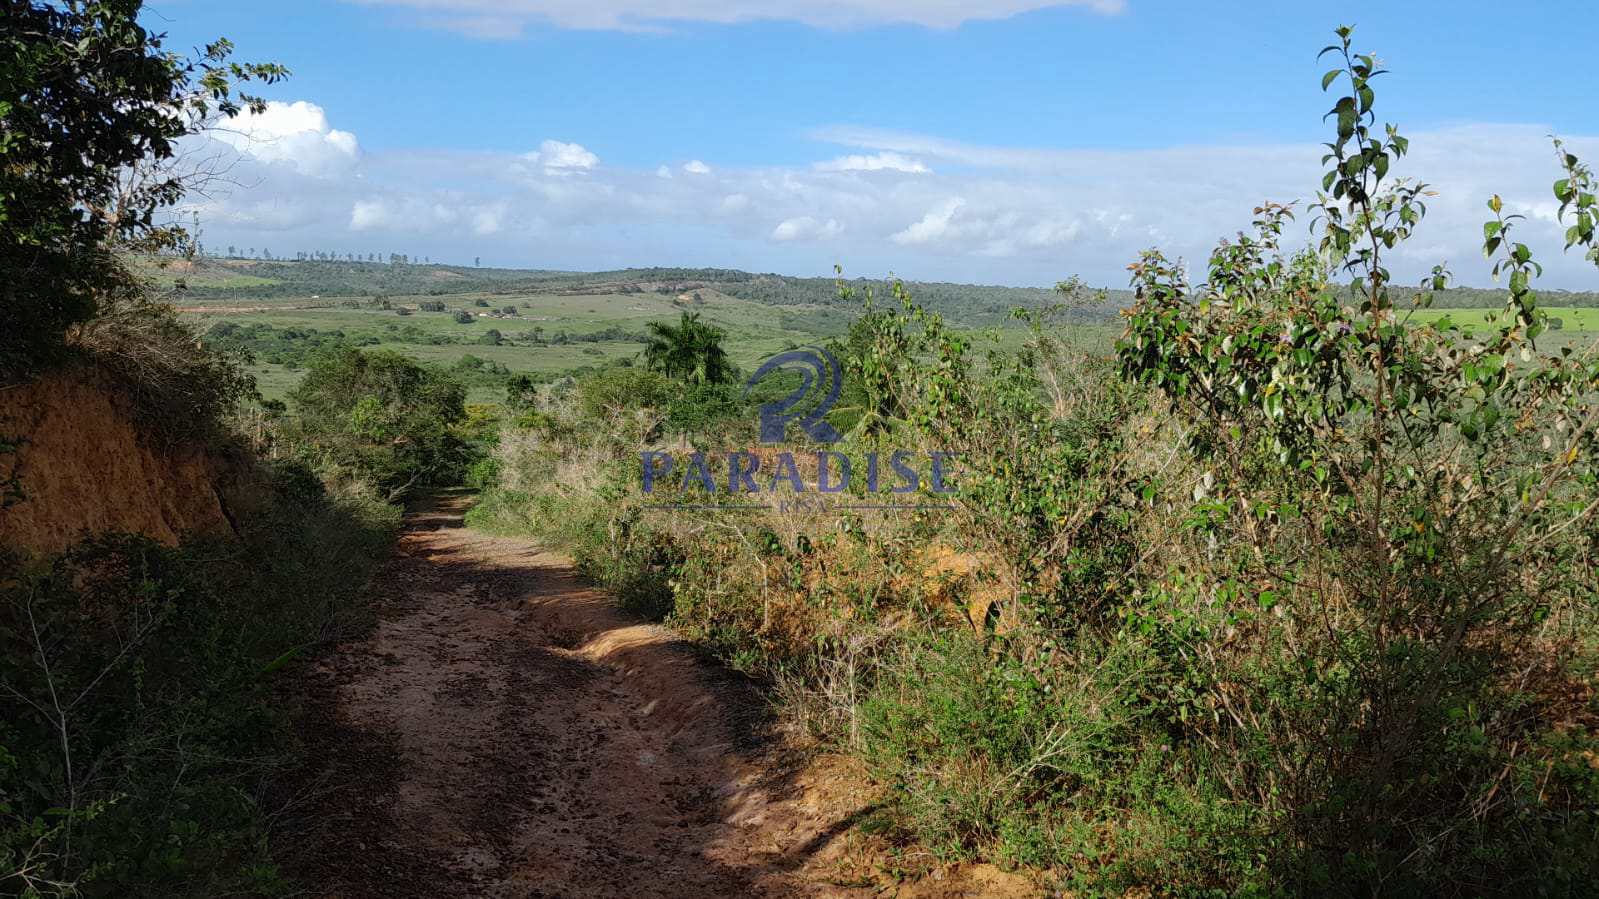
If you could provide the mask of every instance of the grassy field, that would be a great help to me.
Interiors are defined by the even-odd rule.
[[[470,355],[519,374],[554,375],[637,357],[644,346],[638,339],[650,322],[674,322],[687,310],[727,332],[726,347],[735,364],[748,371],[766,357],[792,346],[820,342],[843,333],[861,309],[857,304],[828,301],[821,279],[790,279],[706,270],[642,270],[593,274],[467,269],[449,267],[206,259],[196,262],[159,265],[147,259],[136,263],[203,330],[223,322],[334,333],[364,346],[392,349],[422,361],[451,367]],[[1014,349],[1026,332],[994,309],[1039,302],[1038,291],[959,285],[917,285],[941,297],[950,322],[998,334],[998,345]],[[1556,347],[1590,339],[1599,329],[1599,306],[1550,308],[1560,327],[1539,342]],[[1057,330],[1095,353],[1109,353],[1121,323],[1106,309],[1101,314]],[[282,398],[304,375],[297,367],[259,359],[252,369],[265,398]],[[1414,322],[1436,321],[1446,315],[1460,325],[1485,327],[1491,308],[1433,308],[1412,313]],[[472,386],[472,402],[496,402],[503,396],[500,387]],[[1436,296],[1480,302],[1475,291]],[[500,332],[500,343],[478,343],[492,330]],[[421,311],[422,304],[444,304],[444,311]],[[470,324],[456,321],[462,311],[473,316]],[[580,339],[605,332],[604,339]]]
[[[1552,325],[1557,319],[1560,326],[1557,330],[1576,332],[1599,332],[1599,307],[1552,307],[1547,309]],[[1469,309],[1437,309],[1419,310],[1413,314],[1416,321],[1436,321],[1445,317],[1460,325],[1481,327],[1487,324],[1490,315],[1497,314],[1498,310],[1473,308]]]
[[[697,305],[682,305],[662,296],[602,294],[517,297],[516,316],[477,317],[472,324],[457,323],[454,312],[489,313],[475,304],[476,294],[448,298],[446,312],[414,312],[418,303],[437,297],[397,297],[392,302],[414,311],[403,317],[394,311],[329,305],[306,308],[308,298],[274,298],[249,306],[196,308],[186,314],[205,328],[222,321],[343,333],[351,339],[376,338],[374,347],[396,351],[424,362],[452,366],[468,355],[504,366],[515,373],[558,374],[639,357],[644,346],[635,340],[575,341],[563,344],[548,343],[561,330],[578,337],[615,327],[641,333],[650,321],[672,322],[688,309],[728,332],[727,349],[734,362],[747,371],[772,354],[795,345],[819,342],[842,332],[850,319],[840,311],[779,309],[717,295]],[[1563,308],[1550,311],[1563,327],[1548,333],[1540,342],[1555,347],[1599,336],[1599,308]],[[264,398],[281,399],[304,376],[300,369],[263,362],[250,366]],[[1110,353],[1120,326],[1110,324],[1063,325],[1056,332],[1096,353]],[[1446,316],[1459,325],[1485,329],[1493,309],[1429,309],[1413,313],[1414,322],[1436,321]],[[984,329],[978,336],[978,347],[1016,348],[1026,336],[1022,328]],[[504,394],[498,387],[473,386],[468,397],[473,403],[497,403]],[[500,331],[507,341],[499,345],[475,343],[491,329]],[[518,337],[541,327],[545,343],[535,344]],[[504,306],[505,297],[485,297]]]
[[[644,333],[650,322],[674,322],[687,310],[728,332],[727,348],[735,363],[747,369],[788,346],[815,342],[843,331],[850,317],[840,310],[791,307],[781,309],[700,290],[699,301],[652,293],[503,296],[481,294],[393,297],[388,300],[393,309],[362,308],[305,297],[243,298],[182,304],[186,316],[205,329],[226,322],[341,333],[350,340],[403,353],[419,360],[449,366],[469,355],[505,366],[514,373],[560,373],[638,356],[644,345],[632,336]],[[302,372],[282,365],[261,362],[251,367],[264,397],[280,398],[297,384]],[[472,402],[498,401],[500,390],[480,387],[472,389]],[[577,338],[615,329],[627,332],[627,339],[581,340]],[[419,311],[422,302],[445,302],[445,312]],[[477,343],[492,330],[500,332],[503,343]],[[475,317],[468,325],[455,319],[461,310]],[[512,304],[518,309],[514,315],[498,311]],[[566,332],[570,342],[557,343],[559,333]],[[479,298],[493,305],[478,307]]]

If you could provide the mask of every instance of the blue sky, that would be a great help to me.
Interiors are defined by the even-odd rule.
[[[240,187],[206,205],[208,242],[364,252],[405,252],[453,261],[563,268],[682,264],[822,274],[836,261],[852,272],[1023,284],[1045,284],[1074,273],[1119,287],[1124,264],[1148,244],[1195,259],[1218,237],[1245,225],[1259,200],[1304,197],[1314,190],[1324,107],[1315,55],[1338,23],[1357,24],[1357,42],[1395,70],[1379,86],[1379,116],[1400,123],[1417,149],[1408,171],[1438,185],[1443,195],[1401,269],[1447,259],[1466,283],[1488,283],[1473,243],[1483,201],[1495,190],[1528,215],[1554,287],[1592,287],[1599,278],[1559,252],[1548,186],[1556,175],[1545,135],[1563,134],[1579,152],[1599,153],[1599,102],[1582,72],[1593,30],[1589,3],[1265,3],[997,0],[383,0],[301,2],[169,0],[147,10],[145,23],[180,49],[226,34],[244,58],[283,61],[296,75],[269,95],[285,105],[239,128]]]

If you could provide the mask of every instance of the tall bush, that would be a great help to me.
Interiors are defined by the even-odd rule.
[[[1310,886],[1365,884],[1361,889],[1496,890],[1518,879],[1552,883],[1594,875],[1595,856],[1574,849],[1595,835],[1592,774],[1557,777],[1561,736],[1551,729],[1563,684],[1561,649],[1594,607],[1593,543],[1599,453],[1598,360],[1591,353],[1541,352],[1536,342],[1547,324],[1530,283],[1539,270],[1497,195],[1489,200],[1484,249],[1508,284],[1505,307],[1480,331],[1442,319],[1417,323],[1384,260],[1422,224],[1428,192],[1424,184],[1388,176],[1409,143],[1394,127],[1374,124],[1376,60],[1352,50],[1350,29],[1340,29],[1323,87],[1346,86],[1329,113],[1335,129],[1315,213],[1313,249],[1291,255],[1278,248],[1291,209],[1269,204],[1257,210],[1256,234],[1217,247],[1201,285],[1152,250],[1133,269],[1137,294],[1119,350],[1122,372],[1170,398],[1196,466],[1186,552],[1167,560],[1168,575],[1147,589],[1140,612],[1168,643],[1174,675],[1194,690],[1198,714],[1182,723],[1207,748],[1213,775],[1294,835],[1277,858]],[[1558,198],[1583,211],[1592,206],[1592,184],[1574,157],[1562,155],[1569,176],[1555,185]],[[1437,267],[1426,286],[1440,288],[1448,273]],[[1351,293],[1331,283],[1340,273],[1353,280]],[[1592,242],[1579,223],[1573,243]]]
[[[465,387],[445,373],[421,366],[407,357],[391,351],[364,352],[347,346],[334,346],[313,356],[304,379],[289,395],[297,416],[284,421],[284,439],[319,468],[343,467],[383,488],[394,499],[421,488],[459,483],[471,461],[471,450],[457,426],[466,420]]]
[[[93,317],[101,294],[127,284],[130,277],[112,254],[119,243],[134,242],[146,249],[172,248],[188,240],[182,228],[157,223],[156,212],[175,203],[185,191],[185,175],[170,166],[180,140],[218,119],[265,106],[259,98],[234,92],[239,83],[254,80],[271,83],[288,74],[280,65],[228,63],[233,46],[224,39],[207,46],[195,59],[184,59],[162,50],[162,36],[151,34],[137,23],[143,0],[105,0],[68,4],[9,0],[0,32],[0,117],[6,135],[0,142],[0,272],[0,367],[13,367],[58,344],[69,327]]]

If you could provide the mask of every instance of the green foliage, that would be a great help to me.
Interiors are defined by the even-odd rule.
[[[1015,313],[1029,324],[1029,337],[1017,351],[992,350],[980,362],[971,338],[949,329],[940,316],[921,307],[897,281],[892,287],[898,310],[876,309],[868,293],[865,314],[850,333],[847,358],[865,396],[866,413],[859,427],[865,433],[884,429],[892,439],[910,439],[960,462],[960,488],[954,511],[966,530],[984,535],[984,548],[999,555],[1004,569],[996,573],[1015,589],[1027,612],[1051,627],[1067,626],[1097,609],[1126,584],[1119,577],[1134,554],[1130,499],[1139,486],[1125,463],[1126,450],[1137,438],[1126,429],[1143,407],[1141,395],[1110,381],[1105,363],[1059,339],[1047,325],[1056,308]],[[1099,302],[1074,281],[1061,285],[1060,294],[1076,305]]]
[[[283,894],[288,888],[266,851],[266,838],[279,805],[272,786],[296,758],[273,692],[276,670],[297,652],[345,632],[357,618],[352,601],[392,536],[398,518],[389,507],[353,498],[331,498],[309,472],[286,465],[272,475],[265,503],[251,505],[240,541],[172,549],[134,538],[112,538],[81,544],[43,568],[6,564],[0,571],[0,891],[7,895],[192,896]]]
[[[426,487],[457,483],[472,459],[467,443],[451,428],[466,417],[464,388],[448,375],[422,367],[400,354],[385,351],[363,352],[347,347],[338,347],[312,358],[306,379],[289,395],[297,414],[287,435],[298,451],[319,466],[333,465],[347,468],[371,480],[395,497]]]
[[[252,360],[295,367],[304,365],[312,355],[321,350],[345,344],[356,347],[375,345],[381,341],[374,335],[348,335],[343,330],[323,331],[313,328],[282,328],[266,323],[241,324],[233,321],[222,321],[211,326],[204,334],[206,344],[217,349],[246,356]]]
[[[1556,181],[1553,187],[1554,196],[1560,202],[1557,216],[1563,224],[1569,211],[1572,223],[1565,233],[1565,250],[1575,247],[1586,247],[1585,258],[1599,267],[1599,236],[1595,236],[1599,223],[1599,186],[1589,166],[1583,163],[1573,154],[1566,151],[1562,142],[1555,140],[1554,146],[1566,176]]]
[[[576,383],[576,396],[579,407],[585,415],[596,419],[610,417],[629,410],[641,409],[654,410],[664,408],[678,389],[666,377],[651,370],[628,367],[612,367],[584,377]]]
[[[645,346],[644,357],[647,366],[672,378],[694,384],[718,384],[733,379],[734,371],[721,344],[726,335],[724,331],[700,321],[699,314],[685,312],[677,326],[654,322],[649,325],[649,339]]]
[[[653,509],[639,490],[639,450],[662,446],[674,419],[720,417],[714,393],[616,375],[541,392],[499,446],[499,477],[473,521],[541,534],[571,547],[589,571],[741,669],[768,677],[801,730],[863,755],[889,794],[871,827],[950,859],[986,858],[1046,869],[1077,895],[1580,895],[1599,877],[1599,711],[1593,679],[1598,667],[1599,356],[1537,343],[1550,324],[1518,221],[1492,199],[1483,245],[1505,283],[1497,312],[1476,324],[1413,312],[1451,294],[1441,267],[1416,291],[1394,285],[1385,259],[1424,223],[1427,188],[1388,174],[1410,145],[1397,129],[1375,124],[1377,64],[1341,28],[1325,87],[1338,90],[1309,252],[1281,249],[1294,206],[1262,204],[1252,233],[1217,246],[1199,284],[1154,250],[1132,266],[1134,298],[1112,360],[1064,339],[1055,323],[1109,302],[1074,282],[1016,312],[1029,329],[1019,348],[958,330],[896,282],[885,305],[858,284],[838,283],[841,301],[865,300],[864,313],[835,345],[847,368],[845,457],[902,447],[958,457],[950,510],[899,517],[779,509],[705,515]],[[1562,147],[1555,197],[1573,249],[1592,249],[1592,175]],[[658,290],[677,296],[686,284],[661,272]],[[744,281],[722,272],[716,289],[732,294]]]
[[[188,238],[181,229],[156,227],[154,213],[177,202],[185,190],[184,175],[167,167],[180,138],[204,129],[218,117],[232,117],[245,107],[264,108],[264,100],[232,92],[236,84],[251,80],[273,83],[288,74],[281,66],[230,63],[231,44],[220,39],[189,61],[163,51],[161,38],[138,25],[139,0],[62,4],[18,1],[7,4],[6,26],[0,33],[0,118],[7,124],[0,142],[0,269],[8,273],[0,292],[0,365],[11,365],[58,342],[69,327],[93,317],[100,293],[126,285],[129,277],[111,253],[115,242],[136,241],[151,249],[181,246]]]
[[[1217,248],[1205,283],[1194,287],[1154,251],[1133,268],[1137,295],[1119,351],[1123,372],[1171,398],[1199,473],[1190,508],[1191,533],[1210,548],[1149,593],[1186,607],[1207,592],[1223,615],[1171,633],[1174,668],[1215,720],[1189,723],[1214,748],[1217,775],[1262,809],[1281,815],[1298,842],[1276,854],[1322,890],[1330,883],[1433,892],[1503,887],[1535,863],[1548,883],[1591,875],[1594,860],[1569,853],[1594,827],[1581,782],[1528,793],[1500,780],[1516,767],[1518,747],[1549,736],[1526,707],[1537,702],[1515,680],[1536,637],[1594,605],[1591,559],[1599,444],[1594,433],[1599,362],[1590,355],[1537,354],[1535,341],[1548,321],[1530,285],[1539,268],[1494,196],[1483,247],[1509,285],[1503,310],[1481,334],[1444,319],[1416,326],[1399,314],[1383,254],[1410,236],[1425,215],[1425,185],[1387,179],[1389,164],[1409,147],[1393,126],[1374,133],[1372,79],[1382,74],[1370,56],[1351,52],[1349,29],[1339,29],[1341,65],[1323,80],[1350,87],[1328,115],[1336,124],[1316,213],[1320,253],[1283,257],[1276,246],[1289,210],[1269,204],[1257,211],[1256,236]],[[1200,650],[1222,629],[1248,631],[1244,646],[1222,655]],[[1351,275],[1357,306],[1329,286],[1324,260]],[[1436,288],[1448,275],[1440,267],[1428,280]]]
[[[875,688],[862,707],[864,755],[880,778],[894,787],[907,826],[932,851],[950,858],[971,858],[999,841],[1012,862],[1038,865],[1054,861],[1046,846],[1061,839],[1061,809],[1084,797],[1106,777],[1105,768],[1122,764],[1129,731],[1137,728],[1141,704],[1132,685],[1139,682],[1136,658],[1101,658],[1093,680],[1071,684],[1059,670],[1006,655],[994,660],[976,637],[955,633],[911,639],[884,663]]]
[[[673,432],[703,435],[736,429],[749,431],[755,415],[754,407],[747,402],[739,386],[725,384],[694,384],[672,397],[666,407],[666,427]]]

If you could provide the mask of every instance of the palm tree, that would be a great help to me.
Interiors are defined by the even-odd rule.
[[[698,313],[683,313],[678,325],[655,322],[648,324],[649,337],[644,352],[646,367],[690,383],[721,383],[729,379],[732,373],[731,365],[721,343],[726,334],[722,330],[700,321]]]

